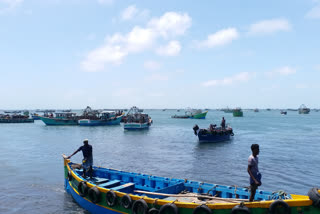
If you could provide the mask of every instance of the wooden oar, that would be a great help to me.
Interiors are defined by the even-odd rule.
[[[156,195],[170,197],[199,197],[209,199],[224,200],[231,201],[240,202],[244,201],[244,202],[248,201],[248,199],[244,199],[228,198],[223,198],[211,196],[199,195],[188,195],[180,194],[182,195],[173,194],[169,194],[161,193],[151,192],[136,190],[133,191],[135,192],[145,194]]]

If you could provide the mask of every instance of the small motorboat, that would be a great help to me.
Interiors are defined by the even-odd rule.
[[[280,114],[287,115],[287,111],[281,111]]]

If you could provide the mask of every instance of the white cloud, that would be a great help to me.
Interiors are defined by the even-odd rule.
[[[116,33],[113,35],[106,38],[103,45],[89,52],[84,60],[81,64],[83,69],[86,71],[95,71],[104,70],[107,64],[121,64],[124,58],[130,54],[138,53],[152,49],[155,45],[158,39],[165,39],[169,36],[176,36],[184,34],[191,24],[191,18],[186,14],[170,12],[171,13],[166,13],[161,17],[152,19],[145,28],[136,25],[130,32],[126,34]],[[171,47],[169,54],[176,54],[179,49],[175,41]]]
[[[186,13],[180,14],[182,13],[170,12],[166,12],[164,15],[159,18],[154,18],[150,20],[147,26],[152,29],[157,33],[166,38],[172,36],[183,35],[186,31],[191,25],[192,21],[190,16]]]
[[[250,26],[248,34],[253,35],[257,35],[272,34],[279,31],[289,31],[291,30],[291,26],[289,22],[285,19],[272,19],[268,20],[265,20],[255,23]]]
[[[292,68],[288,66],[283,66],[285,67],[278,68],[272,71],[267,72],[264,74],[269,77],[284,76],[292,75],[292,74],[296,73],[296,69],[294,68]]]
[[[306,18],[315,19],[319,19],[320,17],[320,5],[318,5],[316,6],[309,11],[308,12],[306,15]]]
[[[239,82],[246,82],[250,80],[255,74],[256,73],[243,72],[238,74],[237,74],[233,76],[224,78],[225,79],[217,80],[212,80],[202,83],[202,85],[206,87],[215,86],[225,86],[235,84]]]
[[[6,13],[11,12],[21,5],[25,1],[23,0],[0,0],[0,14],[2,14]]]
[[[316,65],[314,68],[315,70],[320,71],[320,65]]]
[[[228,28],[219,31],[213,34],[208,35],[207,39],[203,41],[200,41],[196,42],[197,46],[200,48],[206,47],[207,48],[211,48],[219,46],[222,46],[230,43],[234,40],[236,40],[239,36],[239,34],[236,28]]]
[[[160,63],[159,63],[155,61],[149,60],[150,61],[146,61],[144,64],[144,68],[148,70],[156,70],[160,69],[161,66]]]
[[[180,53],[181,49],[181,45],[180,45],[179,41],[175,41],[177,40],[173,41],[170,41],[167,45],[159,47],[156,51],[157,54],[164,56],[176,56]]]
[[[151,92],[153,93],[148,93],[147,96],[152,97],[163,97],[166,95],[164,93],[158,92]]]
[[[121,14],[121,19],[124,20],[129,20],[133,18],[138,12],[138,10],[135,5],[131,5],[125,9],[124,10]]]

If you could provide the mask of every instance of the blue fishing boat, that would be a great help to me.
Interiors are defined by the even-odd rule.
[[[46,116],[40,116],[40,118],[45,124],[50,126],[55,125],[78,125],[79,116],[76,116],[76,113],[68,112],[62,112],[60,113],[55,113],[55,117],[53,114],[54,113],[46,114]]]
[[[135,106],[133,106],[128,112],[126,116],[126,120],[124,122],[124,129],[127,130],[140,130],[147,129],[151,126],[152,122],[152,121],[151,117],[147,114],[143,113],[141,113],[140,109]]]
[[[80,126],[98,126],[115,125],[119,125],[122,119],[123,115],[124,114],[118,115],[117,116],[115,111],[103,111],[101,112],[96,113],[94,117],[90,117],[87,119],[80,119],[78,122]]]
[[[207,129],[199,129],[199,127],[200,126],[196,125],[193,127],[194,133],[199,138],[199,142],[217,142],[226,141],[230,140],[230,136],[234,136],[233,130],[229,125],[225,128],[220,127],[216,127],[216,125],[210,124],[209,128]]]
[[[279,213],[290,214],[316,214],[320,213],[320,190],[317,188],[312,188],[307,195],[298,195],[277,191],[273,192],[258,190],[255,195],[255,202],[249,202],[250,193],[250,189],[243,187],[221,185],[176,178],[169,178],[133,172],[129,172],[113,169],[93,166],[93,178],[83,177],[83,171],[80,164],[71,162],[64,154],[64,185],[66,192],[70,194],[79,205],[91,213],[98,214],[123,214],[127,213],[134,214],[228,214],[274,214]]]

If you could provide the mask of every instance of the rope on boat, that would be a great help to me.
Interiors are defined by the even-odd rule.
[[[219,185],[215,185],[210,189],[208,190],[207,194],[211,193],[209,192],[211,191],[217,187]]]

